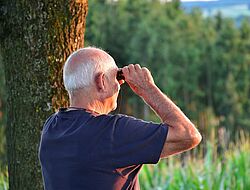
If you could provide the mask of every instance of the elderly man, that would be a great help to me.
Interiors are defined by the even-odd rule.
[[[63,76],[65,87],[68,92],[70,99],[70,107],[61,109],[49,117],[45,123],[43,129],[39,151],[39,156],[41,164],[45,190],[139,190],[138,174],[143,164],[155,164],[162,158],[188,150],[198,145],[201,140],[201,136],[193,124],[175,104],[165,95],[160,90],[155,84],[150,72],[146,67],[141,68],[139,64],[125,66],[122,70],[124,80],[118,80],[117,75],[118,69],[112,57],[104,51],[100,49],[91,47],[87,47],[78,50],[69,56],[65,64]],[[112,115],[108,113],[117,108],[117,99],[121,83],[127,82],[131,89],[147,103],[158,115],[163,122],[159,124],[145,121],[124,115]]]

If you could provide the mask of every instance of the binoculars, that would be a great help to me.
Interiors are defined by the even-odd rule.
[[[125,80],[125,78],[123,74],[122,69],[120,69],[117,71],[117,75],[116,78],[118,81],[123,80]]]

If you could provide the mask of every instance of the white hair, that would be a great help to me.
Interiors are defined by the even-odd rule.
[[[109,69],[112,68],[117,67],[114,60],[109,54],[102,50],[98,48],[92,47],[85,47],[87,48],[83,48],[79,49],[71,54],[67,59],[64,66],[63,73],[63,77],[64,85],[66,89],[69,93],[79,89],[82,89],[88,87],[93,83],[95,75],[99,72],[105,72]]]

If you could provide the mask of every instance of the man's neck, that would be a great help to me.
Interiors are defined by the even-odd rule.
[[[94,89],[89,89],[88,91],[79,89],[79,90],[72,92],[74,93],[69,94],[70,100],[70,107],[78,108],[82,108],[96,113],[103,114],[107,114],[111,111],[109,105],[105,105],[107,104],[105,100],[101,101],[100,99],[102,99],[96,95],[98,94],[92,90]]]
[[[80,108],[84,109],[100,114],[107,114],[109,112],[105,107],[103,103],[97,100],[93,101],[86,100],[85,98],[83,99],[72,98],[74,99],[72,100],[71,98],[70,103],[70,107],[73,108]]]

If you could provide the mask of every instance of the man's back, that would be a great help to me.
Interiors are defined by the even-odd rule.
[[[39,153],[43,173],[43,177],[46,190],[97,190],[127,189],[132,190],[139,189],[138,177],[138,173],[141,168],[142,164],[149,163],[156,163],[159,161],[161,152],[168,132],[168,127],[164,124],[156,124],[121,115],[102,115],[96,116],[92,113],[90,113],[83,109],[74,110],[60,109],[60,111],[52,115],[46,122],[43,129]]]

